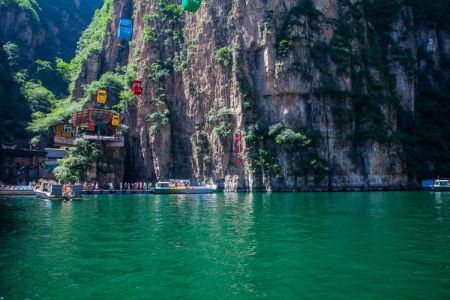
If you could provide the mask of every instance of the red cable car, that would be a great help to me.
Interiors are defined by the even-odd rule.
[[[234,135],[233,152],[236,153],[240,153],[242,152],[241,133],[240,135],[239,133]]]
[[[240,133],[236,133],[233,137],[233,161],[236,166],[240,167],[244,165],[244,160],[242,154],[241,154],[243,150],[242,140],[242,136]]]
[[[136,80],[132,82],[132,92],[134,95],[138,95],[138,96],[142,94],[143,92],[143,86],[142,81],[138,80]]]
[[[240,155],[234,158],[234,164],[237,166],[243,166],[244,164],[244,160]]]

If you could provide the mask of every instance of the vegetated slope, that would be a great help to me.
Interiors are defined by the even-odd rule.
[[[71,60],[74,56],[78,41],[82,31],[84,31],[91,22],[93,14],[96,9],[100,8],[103,2],[102,0],[86,0],[82,1],[66,0],[60,0],[56,1],[50,0],[38,0],[40,11],[40,18],[48,37],[49,37],[41,50],[54,55],[47,57],[52,60],[55,57],[59,57],[67,61]]]
[[[58,98],[64,98],[69,94],[68,89],[70,66],[63,60],[70,60],[74,55],[78,39],[83,31],[90,22],[95,9],[102,5],[102,0],[87,1],[65,0],[54,1],[46,0],[0,0],[0,67],[2,71],[0,82],[0,108],[2,116],[0,123],[0,133],[1,141],[6,141],[25,138],[29,135],[26,131],[27,124],[31,119],[31,113],[48,113]]]
[[[183,177],[219,182],[227,189],[270,190],[331,190],[405,187],[419,176],[450,175],[448,147],[449,27],[449,1],[349,0],[204,1],[200,10],[195,14],[183,13],[175,1],[161,0],[117,0],[114,4],[111,20],[102,44],[102,50],[89,53],[74,84],[73,100],[93,101],[96,87],[102,86],[111,90],[111,104],[121,110],[129,127],[126,152],[125,174],[126,180]],[[132,8],[127,16],[134,18],[134,38],[130,44],[119,43],[115,35],[123,9]],[[135,99],[128,89],[133,78],[143,79],[145,87],[145,94]],[[237,145],[237,133],[242,135],[242,145]]]

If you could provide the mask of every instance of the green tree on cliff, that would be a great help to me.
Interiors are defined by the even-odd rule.
[[[102,151],[100,147],[96,144],[92,142],[81,139],[77,139],[75,147],[70,148],[66,156],[58,161],[59,165],[53,172],[56,178],[60,182],[66,182],[86,180],[86,173],[93,163],[97,161],[102,155]]]

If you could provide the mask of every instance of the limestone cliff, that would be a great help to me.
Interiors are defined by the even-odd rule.
[[[114,10],[101,53],[93,54],[83,67],[75,88],[75,99],[83,94],[84,86],[108,71],[117,71],[119,67],[127,67],[133,76],[144,81],[145,90],[125,112],[125,123],[129,126],[125,158],[125,180],[147,179],[190,178],[199,181],[215,181],[227,190],[331,190],[393,188],[403,188],[414,181],[405,152],[402,115],[414,117],[416,101],[421,98],[421,82],[418,77],[438,71],[447,79],[450,44],[448,28],[435,20],[430,24],[414,1],[333,0],[205,1],[197,13],[183,13],[172,1],[117,0],[114,4]],[[129,44],[119,43],[115,34],[121,16],[134,19],[134,39]],[[241,149],[236,150],[236,134],[242,135]],[[245,159],[242,165],[239,160],[240,154]]]
[[[0,142],[8,142],[31,138],[30,133],[26,131],[32,113],[40,113],[46,115],[57,102],[55,98],[63,98],[68,96],[68,80],[66,74],[70,72],[71,67],[67,66],[65,74],[58,71],[57,58],[61,58],[67,61],[73,57],[81,34],[92,18],[95,9],[102,6],[102,0],[37,0],[0,0]]]
[[[45,0],[31,1],[25,0],[23,1],[2,1],[0,4],[0,41],[5,42],[7,41],[16,43],[20,46],[27,47],[27,51],[23,51],[30,57],[34,57],[35,53],[41,59],[51,60],[58,57],[68,60],[72,58],[76,49],[76,45],[81,33],[89,23],[95,10],[101,6],[102,0],[91,0],[87,1],[73,0],[61,0],[55,1]]]

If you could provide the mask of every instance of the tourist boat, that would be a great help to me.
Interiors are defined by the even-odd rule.
[[[450,180],[446,179],[438,179],[434,181],[433,185],[431,185],[431,189],[435,191],[450,191]]]
[[[43,199],[59,200],[66,199],[64,200],[80,199],[82,192],[82,185],[63,185],[55,183],[44,181],[37,185],[34,191],[36,196],[37,197]]]
[[[158,182],[152,191],[156,194],[201,194],[214,193],[217,189],[217,185],[193,186],[191,186],[189,180],[171,180],[166,182],[162,181]]]

